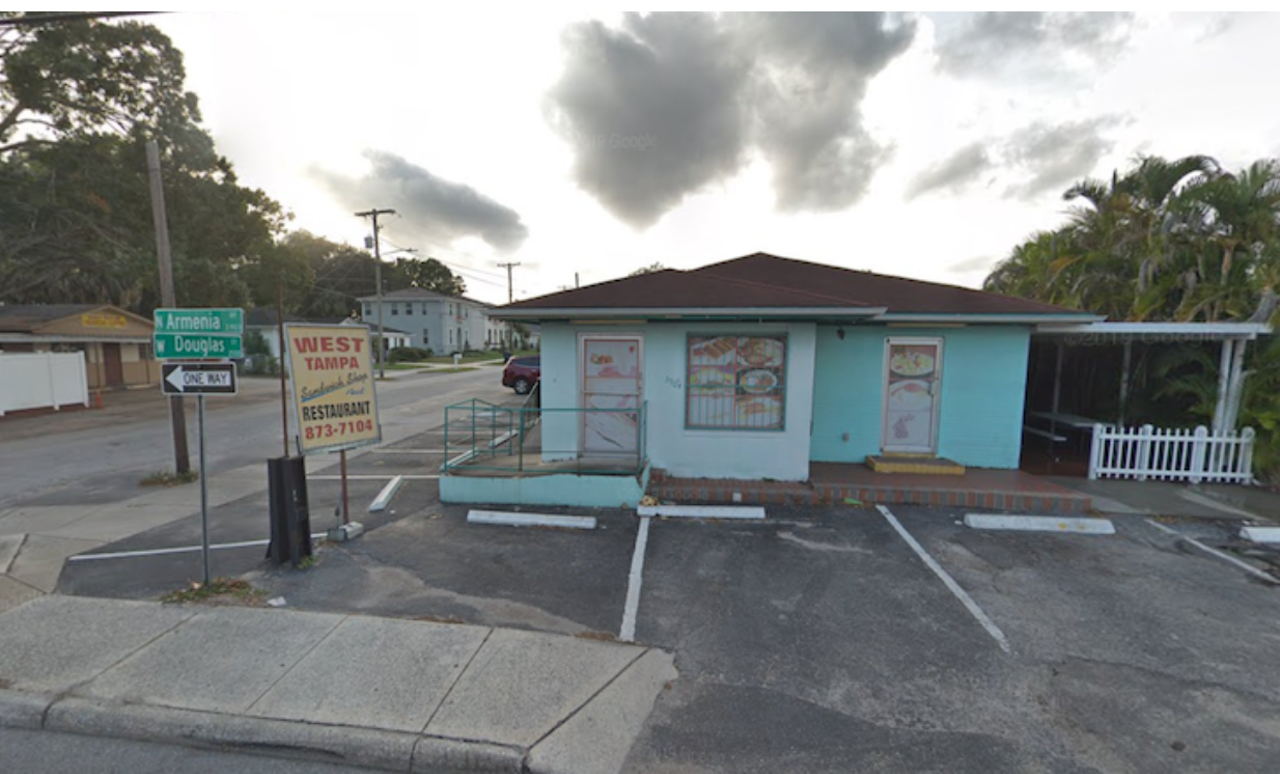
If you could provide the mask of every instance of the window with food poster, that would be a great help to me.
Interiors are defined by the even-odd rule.
[[[687,340],[686,427],[692,429],[783,430],[785,426],[785,405],[787,341],[786,336],[690,335]]]
[[[942,342],[938,339],[891,339],[886,342],[886,375],[882,448],[889,452],[933,453],[936,447],[936,431]]]

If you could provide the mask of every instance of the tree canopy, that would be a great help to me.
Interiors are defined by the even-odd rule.
[[[993,269],[983,286],[989,290],[1024,296],[1104,314],[1119,320],[1212,321],[1249,318],[1258,312],[1269,318],[1274,309],[1274,291],[1280,278],[1280,161],[1266,158],[1235,172],[1224,170],[1208,155],[1171,160],[1142,156],[1130,170],[1114,173],[1110,181],[1083,180],[1063,194],[1073,205],[1068,223],[1053,231],[1033,235]]]
[[[198,99],[186,89],[182,55],[156,27],[136,21],[73,19],[0,27],[0,303],[111,303],[146,315],[159,304],[158,273],[145,150],[148,138],[160,144],[177,301],[184,306],[275,306],[278,285],[287,311],[305,316],[334,317],[356,313],[358,296],[374,294],[374,258],[366,252],[302,232],[286,233],[291,216],[265,192],[241,185],[230,161],[219,155],[209,134],[200,125]],[[437,260],[400,259],[384,265],[384,289],[422,287],[450,296],[465,292],[463,281]]]

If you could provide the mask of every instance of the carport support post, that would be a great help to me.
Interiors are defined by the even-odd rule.
[[[1123,426],[1127,409],[1132,351],[1132,340],[1126,339],[1123,344],[1123,354],[1119,401],[1119,418],[1118,425]]]
[[[1229,377],[1226,405],[1223,418],[1223,432],[1233,431],[1237,426],[1241,407],[1244,379],[1244,357],[1247,344],[1246,339],[1237,339],[1235,343]]]
[[[1050,427],[1050,433],[1056,435],[1056,416],[1059,410],[1060,400],[1061,375],[1063,362],[1064,350],[1064,345],[1060,338],[1056,343],[1055,352],[1055,364],[1054,379],[1051,406],[1051,412],[1055,418],[1051,420]]]
[[[1232,354],[1235,342],[1229,338],[1223,338],[1222,345],[1217,394],[1213,419],[1212,434],[1216,436],[1220,434],[1224,428],[1224,424],[1230,372],[1232,361]]]

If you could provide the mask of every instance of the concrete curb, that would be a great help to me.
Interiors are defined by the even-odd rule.
[[[1244,539],[1259,543],[1280,543],[1280,527],[1267,527],[1247,526],[1240,529],[1240,536]]]
[[[595,517],[530,513],[471,510],[467,518],[468,523],[477,524],[515,526],[536,526],[581,529],[596,529],[597,521]]]
[[[54,701],[54,697],[41,694],[34,694],[0,688],[0,726],[13,728],[38,729],[42,727],[45,712]]]
[[[637,515],[643,517],[672,517],[710,519],[737,519],[758,520],[766,518],[765,509],[760,506],[679,505],[641,506],[637,507]]]
[[[508,772],[516,774],[524,770],[525,750],[488,743],[467,741],[361,727],[319,724],[72,697],[62,698],[0,689],[0,726],[115,738],[124,738],[197,747],[218,747],[302,760],[336,763],[401,772]]]
[[[1020,531],[1104,535],[1115,535],[1114,524],[1108,519],[1085,517],[1057,517],[969,513],[964,516],[964,525],[974,529]]]

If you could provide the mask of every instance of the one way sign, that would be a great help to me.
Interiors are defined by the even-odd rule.
[[[235,363],[163,363],[162,367],[163,379],[162,385],[164,394],[191,395],[233,395],[237,393]]]

